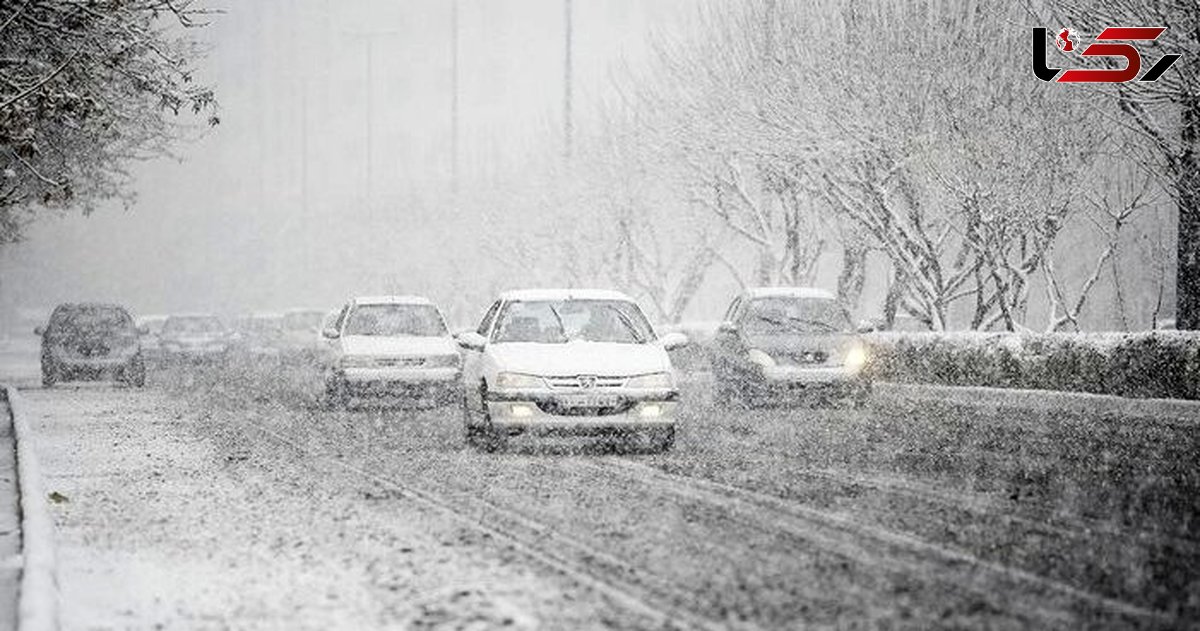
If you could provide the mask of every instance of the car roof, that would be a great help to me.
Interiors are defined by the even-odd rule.
[[[214,313],[200,312],[191,312],[187,313],[170,314],[167,318],[169,319],[178,318],[214,318],[219,319]]]
[[[352,303],[357,306],[362,305],[408,304],[411,305],[433,305],[432,301],[423,296],[413,295],[383,295],[379,296],[360,296],[352,299]]]
[[[745,296],[749,298],[766,298],[781,297],[800,298],[835,299],[834,294],[824,289],[811,287],[754,287],[748,288],[745,292]]]
[[[78,303],[63,303],[56,306],[53,311],[64,310],[71,311],[89,309],[102,309],[127,311],[123,305],[114,303],[92,302],[82,302]]]
[[[573,300],[614,300],[630,302],[636,302],[630,297],[620,291],[600,289],[523,289],[503,292],[499,298],[504,301],[550,301]]]

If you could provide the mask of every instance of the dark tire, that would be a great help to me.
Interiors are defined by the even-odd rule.
[[[323,394],[321,398],[325,408],[336,410],[345,410],[348,406],[348,397],[343,383],[339,379],[331,378],[326,380]]]
[[[42,387],[50,388],[57,384],[62,378],[61,372],[57,365],[52,361],[43,360],[41,367]]]
[[[667,453],[673,450],[675,443],[675,428],[672,426],[660,431],[657,436],[656,447],[657,451],[661,453]]]
[[[122,379],[127,385],[140,388],[145,386],[146,374],[146,369],[145,364],[141,357],[135,357],[123,370]]]

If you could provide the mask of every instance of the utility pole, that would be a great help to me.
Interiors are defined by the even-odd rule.
[[[572,108],[572,41],[573,33],[572,0],[564,0],[565,40],[564,64],[564,154],[566,159],[570,160],[572,153],[573,131]]]
[[[348,36],[365,41],[365,116],[364,127],[365,139],[364,143],[365,159],[365,202],[367,218],[365,222],[369,241],[368,255],[376,261],[381,249],[379,239],[380,230],[377,229],[374,202],[374,141],[374,46],[377,38],[394,38],[399,34],[395,31],[347,32]],[[377,277],[376,286],[380,284]]]
[[[452,192],[457,194],[459,187],[459,51],[458,43],[459,37],[459,0],[453,0],[451,10],[451,167],[451,182]]]

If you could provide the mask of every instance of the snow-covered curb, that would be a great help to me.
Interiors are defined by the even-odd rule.
[[[55,631],[58,627],[58,591],[55,540],[53,522],[48,510],[47,497],[42,486],[42,474],[34,451],[33,434],[24,414],[23,402],[15,387],[4,386],[5,395],[11,412],[16,448],[16,461],[21,513],[23,564],[20,588],[17,623],[17,631]]]
[[[1157,399],[1129,398],[1110,395],[1052,390],[1007,388],[976,386],[954,386],[889,382],[876,382],[874,386],[875,394],[881,398],[906,398],[910,399],[944,401],[960,404],[1010,405],[1017,406],[1039,405],[1060,410],[1086,413],[1099,411],[1116,412],[1131,416],[1168,417],[1200,422],[1200,401],[1172,399]]]

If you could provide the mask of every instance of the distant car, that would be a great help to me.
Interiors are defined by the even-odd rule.
[[[162,352],[159,338],[167,318],[167,315],[149,315],[136,318],[137,328],[141,336],[142,355],[148,365],[158,364],[163,360]]]
[[[866,349],[851,325],[849,317],[831,293],[819,288],[751,288],[731,302],[712,348],[711,362],[716,383],[716,396],[721,401],[755,404],[811,393],[850,397],[858,404],[865,401],[870,391],[870,383],[863,370],[867,361]]]
[[[573,435],[648,435],[662,451],[673,447],[678,394],[668,352],[687,345],[687,338],[677,332],[658,338],[637,303],[629,297],[613,290],[516,290],[502,294],[486,313],[476,331],[459,334],[458,343],[466,350],[463,407],[466,441],[489,450],[504,448],[510,435],[524,432]]]
[[[308,360],[315,358],[323,345],[320,335],[326,312],[321,310],[301,309],[286,311],[281,318],[281,336],[279,342],[279,346],[283,354],[290,358]]]
[[[258,312],[238,318],[233,327],[238,336],[235,345],[236,351],[255,359],[261,359],[278,360],[281,354],[283,333],[283,316],[277,313],[269,312]]]
[[[161,350],[164,360],[171,362],[185,362],[222,361],[226,359],[230,350],[232,335],[217,316],[210,314],[198,313],[174,315],[168,317],[159,336]]]
[[[111,304],[79,303],[58,305],[51,314],[48,323],[35,329],[35,333],[41,337],[41,369],[43,386],[51,387],[60,381],[74,379],[114,379],[140,388],[145,382],[145,368],[138,331],[131,316],[123,307]]]
[[[380,402],[441,405],[458,401],[461,397],[461,358],[456,344],[448,332],[442,314],[432,302],[421,296],[357,297],[346,304],[333,324],[322,332],[332,343],[326,374],[325,398],[335,405]]]

